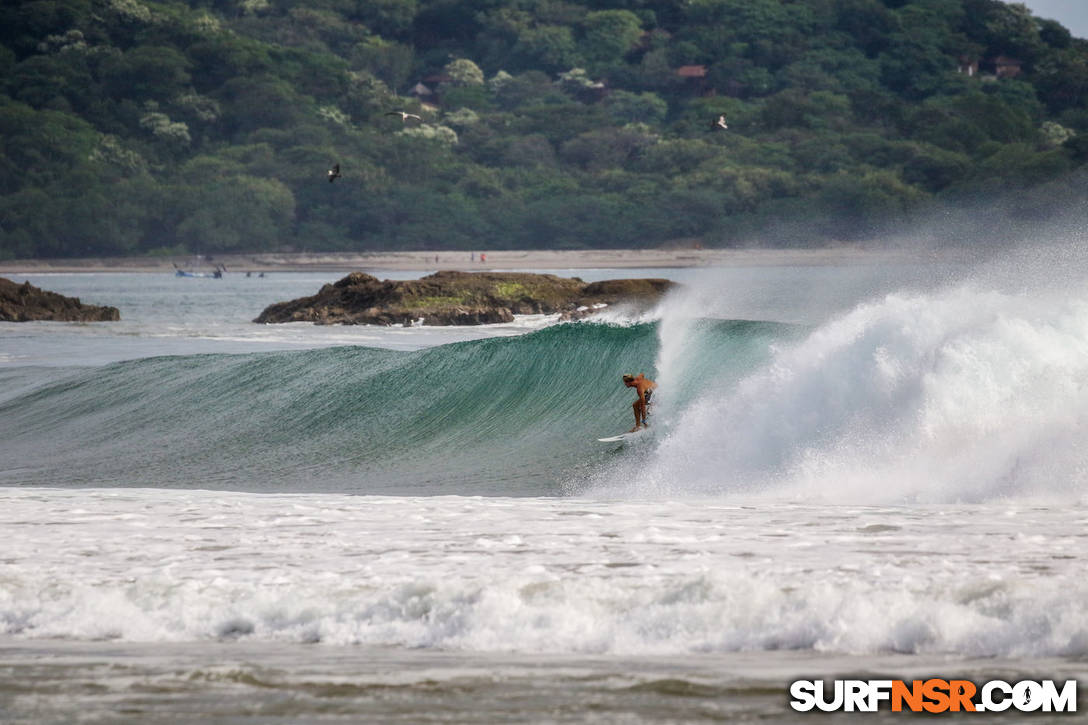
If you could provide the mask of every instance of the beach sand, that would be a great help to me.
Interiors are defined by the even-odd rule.
[[[0,276],[24,274],[96,272],[170,272],[176,267],[209,271],[217,264],[223,265],[229,273],[293,271],[344,271],[394,270],[415,271],[452,270],[475,271],[502,270],[554,270],[608,268],[659,268],[733,266],[808,266],[889,263],[918,260],[918,252],[905,250],[868,250],[849,247],[815,249],[736,249],[528,250],[487,251],[483,261],[479,252],[461,251],[425,252],[305,253],[218,254],[211,257],[133,257],[66,259],[36,259],[0,261]]]

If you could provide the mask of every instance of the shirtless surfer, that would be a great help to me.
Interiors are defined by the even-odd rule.
[[[648,406],[651,400],[653,390],[657,387],[655,382],[646,378],[640,372],[636,377],[629,374],[623,375],[622,379],[625,386],[637,388],[638,397],[633,404],[636,426],[629,432],[634,432],[647,425],[646,418]]]

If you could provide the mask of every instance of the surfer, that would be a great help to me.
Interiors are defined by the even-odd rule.
[[[655,382],[644,377],[640,372],[636,377],[629,374],[623,375],[622,380],[626,387],[635,387],[638,397],[633,404],[636,426],[629,432],[634,432],[647,425],[646,418],[653,391],[657,387]]]

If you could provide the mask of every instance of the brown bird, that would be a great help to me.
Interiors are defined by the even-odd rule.
[[[713,131],[717,130],[719,128],[724,129],[728,129],[726,121],[725,115],[720,115],[717,120],[712,122],[710,126],[710,130]]]
[[[421,122],[423,121],[422,117],[419,115],[406,112],[407,111],[393,111],[385,113],[384,115],[389,116],[400,116],[402,121],[406,123],[409,118],[415,119]]]
[[[341,176],[339,163],[333,165],[333,167],[328,170],[328,181],[331,183]]]

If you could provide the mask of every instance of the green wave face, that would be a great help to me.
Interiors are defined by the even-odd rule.
[[[656,325],[568,324],[522,336],[458,343],[409,353],[357,347],[265,354],[161,357],[73,371],[61,380],[33,388],[21,377],[22,393],[0,401],[0,485],[181,487],[271,491],[338,491],[398,494],[550,495],[562,492],[623,453],[595,440],[631,427],[633,392],[619,381],[625,371],[655,376]],[[703,322],[684,368],[684,382],[657,394],[673,410],[693,402],[707,383],[735,378],[766,358],[768,343],[791,333],[785,326],[750,322]]]

